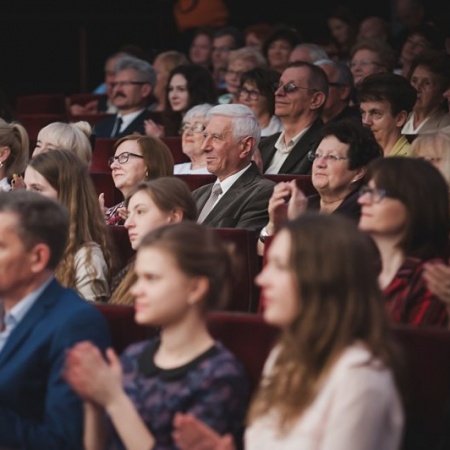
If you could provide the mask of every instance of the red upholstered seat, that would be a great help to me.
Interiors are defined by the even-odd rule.
[[[57,114],[66,115],[66,96],[62,93],[44,93],[42,94],[29,94],[19,95],[16,100],[16,114],[20,116],[24,114]]]
[[[118,138],[96,138],[92,154],[92,161],[91,163],[90,172],[104,172],[111,173],[111,169],[108,163],[109,158],[114,155],[113,147]]]
[[[86,121],[87,122],[93,127],[100,121],[106,118],[114,116],[114,114],[112,114],[104,112],[98,112],[100,113],[90,114],[79,114],[73,115],[71,114],[68,119],[72,122],[82,121]]]
[[[175,164],[189,162],[190,160],[187,155],[182,152],[182,141],[180,136],[171,136],[167,137],[161,137],[161,140],[168,146],[171,151]]]
[[[91,172],[90,175],[97,193],[97,195],[104,192],[105,200],[105,206],[108,207],[114,206],[114,205],[123,201],[123,197],[120,191],[116,188],[112,179],[111,173],[101,172]]]

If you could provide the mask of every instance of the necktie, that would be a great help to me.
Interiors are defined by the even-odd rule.
[[[202,223],[209,214],[213,208],[213,207],[222,192],[221,185],[218,183],[213,186],[210,196],[204,206],[200,213],[197,221],[198,223]]]
[[[116,137],[120,134],[120,130],[123,122],[121,116],[117,116],[117,118],[116,118],[112,133],[111,132],[111,137]]]

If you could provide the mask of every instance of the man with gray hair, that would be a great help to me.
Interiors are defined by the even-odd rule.
[[[193,193],[199,212],[198,222],[219,228],[240,228],[260,230],[268,221],[268,203],[275,184],[261,175],[256,165],[252,160],[253,154],[257,148],[261,133],[257,119],[249,107],[239,104],[217,105],[209,110],[207,116],[208,123],[204,132],[204,140],[201,149],[206,153],[207,170],[218,177],[215,182],[196,189]]]
[[[115,78],[112,84],[112,102],[118,111],[115,115],[102,120],[97,123],[94,128],[95,135],[100,138],[111,137],[119,138],[134,133],[145,134],[144,121],[151,118],[151,107],[149,107],[149,99],[156,82],[156,73],[152,65],[148,62],[130,55],[119,58],[115,67]]]

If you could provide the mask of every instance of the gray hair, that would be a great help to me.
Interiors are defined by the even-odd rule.
[[[183,118],[183,121],[190,121],[192,118],[197,117],[206,117],[208,112],[214,105],[207,103],[203,103],[201,104],[195,105],[188,110],[185,114]]]
[[[115,69],[116,73],[121,71],[130,69],[136,71],[139,75],[139,81],[146,82],[154,86],[156,82],[157,75],[152,65],[148,62],[142,59],[130,55],[126,55],[119,58],[115,65]]]
[[[312,63],[316,63],[318,60],[327,59],[329,58],[327,53],[326,52],[322,47],[316,44],[312,43],[302,43],[295,46],[292,51],[297,50],[295,49],[302,48],[308,50],[311,60]]]
[[[354,79],[350,69],[347,64],[341,62],[337,62],[327,58],[321,59],[314,62],[314,64],[320,67],[321,66],[327,65],[335,68],[336,70],[337,79],[334,81],[337,83],[345,86],[354,87]]]
[[[251,155],[258,145],[261,137],[261,130],[257,119],[254,113],[248,106],[241,104],[221,104],[215,106],[208,111],[207,117],[208,121],[212,116],[224,116],[232,118],[232,132],[233,138],[237,140],[249,136],[254,139],[254,145],[251,152]]]

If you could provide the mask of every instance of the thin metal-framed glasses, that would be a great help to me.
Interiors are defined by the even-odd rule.
[[[385,189],[372,188],[369,186],[365,185],[360,188],[360,189],[358,193],[359,197],[365,196],[365,195],[369,196],[370,202],[373,203],[378,203],[386,197],[389,195]]]
[[[297,86],[292,82],[291,82],[283,84],[281,83],[275,83],[272,85],[272,89],[274,93],[280,89],[280,88],[283,90],[284,94],[289,94],[294,92],[298,90],[305,90],[313,92],[318,92],[318,90],[314,88],[312,88]]]
[[[199,122],[197,122],[191,125],[187,123],[182,124],[181,129],[180,127],[179,133],[182,134],[185,132],[196,133],[194,134],[202,133],[206,129],[205,125]]]
[[[255,90],[249,90],[244,87],[240,87],[238,91],[238,95],[241,97],[247,97],[251,100],[258,100],[261,93]]]
[[[312,151],[309,151],[307,156],[310,161],[314,161],[316,159],[323,159],[331,163],[336,163],[340,161],[348,160],[349,158],[348,157],[332,154],[325,155],[325,154],[311,150]]]
[[[128,162],[130,156],[131,156],[143,159],[143,156],[130,152],[123,152],[117,156],[113,156],[108,159],[108,163],[110,166],[116,161],[120,164],[124,164]]]

